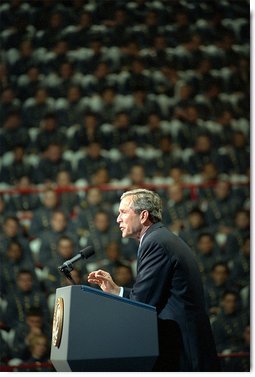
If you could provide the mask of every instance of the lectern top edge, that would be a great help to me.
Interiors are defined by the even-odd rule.
[[[109,297],[110,295],[111,299],[122,301],[124,301],[129,304],[132,305],[146,308],[147,309],[154,311],[156,311],[156,308],[153,306],[147,304],[132,300],[122,297],[112,294],[104,292],[104,291],[94,288],[86,286],[87,285],[83,285],[82,284],[81,289],[87,292],[91,292],[107,297],[107,296]]]
[[[156,311],[156,308],[153,306],[147,304],[132,300],[122,297],[113,294],[107,293],[105,292],[96,288],[91,287],[84,285],[74,285],[70,287],[75,289],[78,287],[82,290],[86,292],[95,294],[110,298],[114,300],[121,301],[126,303],[130,305],[133,305],[139,307],[143,307],[147,309],[147,310]],[[60,288],[59,288],[60,290],[62,289]]]

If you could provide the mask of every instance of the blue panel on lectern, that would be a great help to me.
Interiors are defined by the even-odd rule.
[[[116,371],[124,372],[137,371],[151,371],[158,355],[157,313],[155,307],[107,293],[88,286],[79,285],[58,288],[56,292],[56,302],[60,297],[63,302],[63,314],[62,318],[63,326],[61,341],[59,346],[51,345],[51,361],[57,371],[93,371],[97,372]]]

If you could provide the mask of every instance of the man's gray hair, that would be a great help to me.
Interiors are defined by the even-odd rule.
[[[121,199],[121,201],[124,197],[128,196],[132,196],[132,203],[131,207],[136,212],[134,213],[140,214],[143,210],[147,210],[149,214],[149,218],[152,223],[156,223],[162,220],[162,202],[160,196],[155,192],[145,189],[136,189],[128,191],[127,191],[122,194]]]

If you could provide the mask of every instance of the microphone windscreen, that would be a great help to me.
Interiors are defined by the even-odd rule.
[[[83,258],[87,259],[88,258],[95,254],[94,248],[92,246],[88,246],[79,252],[82,254]]]

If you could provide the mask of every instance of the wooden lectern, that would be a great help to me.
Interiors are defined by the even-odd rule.
[[[56,293],[52,335],[51,360],[56,370],[65,372],[69,371],[114,372],[151,371],[158,355],[158,343],[157,316],[155,307],[107,293],[91,287],[79,285],[75,285],[56,289]]]

